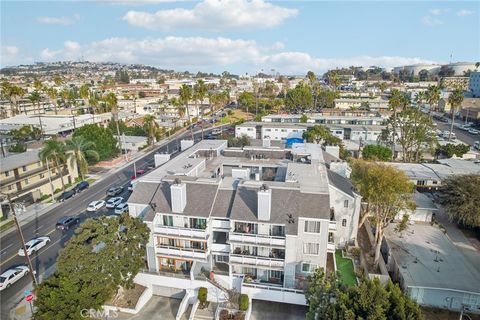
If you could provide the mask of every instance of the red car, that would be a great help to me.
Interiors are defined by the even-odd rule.
[[[146,170],[142,169],[138,169],[136,172],[136,175],[132,175],[131,178],[131,180],[137,179],[135,178],[141,175],[145,174]]]

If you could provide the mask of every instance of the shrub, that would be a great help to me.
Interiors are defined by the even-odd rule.
[[[204,287],[200,287],[198,293],[198,300],[203,304],[205,303],[207,299],[208,289]]]
[[[17,143],[18,144],[12,145],[8,148],[9,153],[10,152],[13,153],[22,153],[26,151],[26,149],[27,149],[25,145]]]
[[[38,199],[41,201],[43,201],[49,198],[50,198],[51,195],[45,194],[44,194]]]
[[[247,310],[249,306],[249,302],[248,295],[245,294],[241,294],[239,298],[239,308],[241,311],[245,311]]]
[[[354,247],[350,249],[350,253],[355,257],[359,257],[361,253],[361,249],[358,247]]]
[[[234,320],[244,320],[245,318],[245,314],[242,312],[237,312],[234,317]]]
[[[56,194],[62,191],[62,189],[60,188],[58,188],[54,190],[54,194]]]
[[[228,310],[223,309],[223,311],[222,309],[219,316],[220,320],[228,320],[230,318],[230,314],[229,314]]]

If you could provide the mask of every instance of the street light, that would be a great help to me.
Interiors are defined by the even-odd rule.
[[[22,246],[24,251],[25,257],[28,263],[29,270],[33,281],[34,287],[37,285],[37,281],[34,272],[30,257],[29,256],[25,243],[24,237],[16,216],[16,210],[15,206],[11,200],[10,195],[5,193],[0,193],[1,194],[7,197],[8,204],[13,216],[13,219],[15,223]]]

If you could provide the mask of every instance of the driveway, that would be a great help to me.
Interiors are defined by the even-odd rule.
[[[304,320],[307,310],[307,306],[302,306],[291,304],[276,303],[274,302],[258,300],[253,300],[251,318],[249,319],[254,320],[276,319],[287,320]]]

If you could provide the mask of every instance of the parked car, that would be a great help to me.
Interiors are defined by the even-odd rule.
[[[475,141],[473,145],[473,148],[479,150],[480,150],[480,141]]]
[[[107,195],[110,196],[114,197],[115,196],[122,193],[123,191],[123,187],[121,186],[114,186],[116,187],[111,187],[111,188],[107,190]]]
[[[114,197],[107,200],[106,205],[107,208],[114,208],[118,205],[123,202],[124,199],[121,197]]]
[[[131,181],[127,189],[129,191],[133,191],[133,184]]]
[[[142,169],[138,169],[136,172],[137,176],[145,174],[146,170]]]
[[[89,188],[89,183],[87,181],[83,181],[79,183],[75,186],[74,190],[78,193],[84,190]]]
[[[105,206],[105,201],[103,200],[98,200],[96,201],[92,201],[88,206],[86,210],[89,212],[94,212],[100,209],[104,206]]]
[[[480,132],[479,130],[474,129],[470,129],[469,128],[468,133],[475,135],[478,135]]]
[[[25,245],[27,252],[29,256],[35,252],[36,252],[46,245],[51,241],[50,237],[46,236],[42,236],[42,237],[35,238],[28,241]],[[21,256],[25,256],[25,252],[23,248],[23,247],[18,250],[18,255]]]
[[[0,291],[2,291],[7,288],[27,274],[28,274],[29,270],[27,266],[25,265],[21,265],[9,269],[4,272],[0,275]]]
[[[75,189],[73,189],[62,193],[57,199],[57,201],[62,202],[72,197],[74,197],[76,193]]]
[[[71,227],[80,222],[80,220],[78,217],[70,216],[64,216],[57,221],[56,225],[56,229],[65,231],[70,229]]]
[[[117,206],[114,211],[115,214],[119,215],[125,212],[128,212],[128,204],[126,203],[121,203],[118,205]]]

